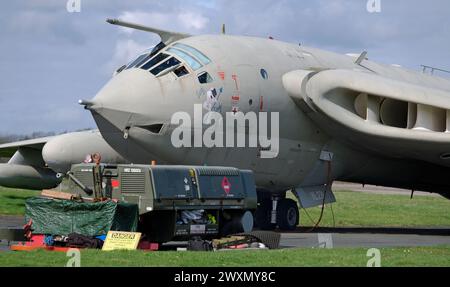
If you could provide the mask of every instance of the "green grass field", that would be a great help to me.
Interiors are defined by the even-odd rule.
[[[81,266],[87,267],[92,266],[106,266],[135,267],[146,266],[175,267],[226,267],[245,266],[249,267],[268,266],[286,267],[339,266],[366,267],[369,258],[367,254],[368,249],[358,248],[314,249],[307,248],[297,249],[247,251],[203,252],[154,252],[132,251],[118,251],[110,252],[91,250],[82,251],[80,259]],[[380,249],[381,255],[381,266],[385,267],[398,266],[450,266],[450,246],[436,247],[394,248],[386,248]],[[55,266],[62,267],[66,265],[69,258],[65,253],[41,251],[31,252],[0,252],[0,266]]]
[[[81,252],[81,266],[243,266],[356,266],[365,267],[369,258],[366,254],[367,249],[361,248],[345,248],[325,249],[299,248],[299,249],[260,251],[195,252],[147,252],[137,251],[127,252],[123,251],[107,252],[92,250],[86,250]],[[450,201],[441,197],[427,196],[417,196],[412,200],[406,195],[385,195],[343,191],[336,192],[337,202],[333,206],[336,227],[450,227]],[[381,266],[450,266],[450,246],[439,246],[437,247],[390,248],[381,248]],[[65,266],[69,258],[63,253],[53,252],[35,251],[33,252],[0,252],[0,266]],[[24,201],[31,196],[36,196],[40,192],[5,189],[0,188],[0,215],[22,215],[24,211]],[[310,226],[319,218],[320,208],[308,209],[310,220],[303,209],[301,213],[301,225]],[[334,225],[331,209],[328,205],[325,211],[321,226],[330,228]]]
[[[15,189],[11,189],[0,187],[0,215],[23,215],[25,211],[25,200],[28,198],[39,195],[41,193],[38,191],[32,191]]]
[[[407,195],[386,195],[344,191],[335,192],[337,202],[333,204],[334,218],[334,223],[330,205],[326,207],[320,226],[327,227],[371,227],[431,227],[435,226],[450,227],[450,200],[441,197],[429,196],[417,196],[412,199]],[[24,215],[24,203],[27,198],[38,195],[39,191],[30,191],[0,188],[0,215]],[[320,213],[320,207],[300,211],[300,225],[305,226],[310,226],[318,220]],[[310,218],[307,216],[306,212],[309,214]]]
[[[450,227],[450,200],[441,197],[431,196],[416,196],[412,199],[407,195],[387,195],[345,191],[335,192],[337,202],[333,204],[333,208],[336,227]],[[304,210],[301,210],[300,217],[300,225],[305,226],[311,226],[318,220],[321,208],[318,207],[306,210],[312,219],[308,217]],[[333,227],[333,218],[330,205],[325,210],[320,226],[325,227]]]

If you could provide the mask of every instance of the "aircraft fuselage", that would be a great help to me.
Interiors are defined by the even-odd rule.
[[[375,152],[368,152],[349,143],[334,139],[332,126],[324,131],[313,121],[307,110],[296,105],[283,86],[282,77],[289,72],[298,69],[316,71],[331,69],[367,70],[393,78],[399,78],[423,85],[450,89],[450,82],[391,66],[365,61],[364,66],[356,64],[354,57],[336,54],[315,49],[268,39],[218,35],[191,37],[177,41],[201,51],[211,62],[196,70],[183,63],[189,73],[180,77],[173,72],[154,75],[147,70],[137,67],[126,69],[115,75],[96,96],[89,107],[104,138],[119,154],[133,163],[150,163],[153,159],[162,164],[229,166],[253,170],[259,187],[274,191],[284,190],[302,185],[308,186],[324,184],[329,180],[339,179],[370,184],[380,184],[442,192],[448,185],[441,177],[448,169],[433,165],[380,156]],[[192,147],[175,147],[170,138],[177,126],[170,121],[176,112],[185,112],[194,120],[194,105],[205,105],[211,90],[215,90],[216,101],[212,108],[226,119],[227,113],[274,112],[279,113],[279,145],[277,157],[271,158],[261,158],[261,147],[196,147],[192,137]],[[331,175],[320,161],[322,151],[332,152],[333,156]],[[211,77],[208,81],[201,83],[199,77],[206,72]],[[209,108],[203,108],[202,112],[207,113]],[[193,127],[192,136],[197,131]],[[202,136],[207,127],[203,127]],[[166,47],[161,53],[167,52]]]

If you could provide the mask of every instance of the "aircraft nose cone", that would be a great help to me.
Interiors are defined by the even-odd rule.
[[[111,79],[98,93],[92,100],[88,109],[101,116],[107,120],[120,130],[123,130],[133,125],[146,125],[153,119],[158,117],[155,107],[163,105],[163,95],[160,82],[157,78],[146,70],[138,69],[129,69],[121,72]]]

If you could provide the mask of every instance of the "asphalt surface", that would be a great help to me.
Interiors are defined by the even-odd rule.
[[[0,215],[0,229],[7,228],[21,228],[24,224],[24,217],[20,216],[6,216]]]
[[[332,248],[343,247],[379,248],[386,247],[406,247],[423,246],[450,245],[450,228],[318,228],[312,232],[308,232],[310,228],[304,227],[291,232],[285,232],[281,233],[280,248],[290,248],[307,247],[305,248],[320,247]],[[0,216],[0,229],[9,228],[21,228],[24,221],[23,217],[13,216]],[[0,246],[0,250],[8,250],[4,241]]]
[[[282,233],[280,245],[282,248],[315,247],[329,247],[327,248],[346,247],[377,248],[388,247],[410,247],[423,246],[450,245],[450,228],[426,228],[420,229],[404,228],[320,228],[312,232],[307,233],[304,229],[300,229],[295,232],[286,233]]]

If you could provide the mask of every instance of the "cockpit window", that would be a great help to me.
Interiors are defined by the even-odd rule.
[[[146,54],[142,54],[144,55],[141,55],[133,61],[127,66],[127,69],[133,68],[134,67],[142,60],[148,55]]]
[[[190,46],[179,43],[175,44],[167,50],[167,54],[160,51],[167,46],[162,42],[161,42],[153,48],[151,52],[147,52],[140,55],[126,66],[126,69],[135,68],[140,68],[144,70],[148,70],[157,77],[167,73],[173,72],[178,77],[182,77],[189,74],[188,66],[195,71],[210,63],[212,61],[200,51]],[[212,77],[206,72],[199,74],[198,79],[203,84],[213,82]]]
[[[173,48],[170,48],[166,51],[172,53],[178,56],[186,62],[194,71],[197,70],[202,67],[202,64],[201,64],[195,59],[189,55],[185,52],[181,50]]]
[[[181,77],[185,75],[189,74],[189,72],[186,68],[185,66],[180,66],[182,67],[177,68],[174,72],[177,77]]]
[[[162,42],[161,42],[153,48],[150,54],[150,56],[154,56],[155,55],[164,48],[167,46]]]
[[[167,69],[175,66],[180,64],[181,62],[175,58],[173,57],[170,58],[159,65],[150,71],[150,72],[156,76],[162,72]]]
[[[210,77],[209,73],[205,72],[203,73],[201,73],[198,77],[198,79],[201,84],[205,84],[213,82],[213,80],[211,76]]]
[[[160,53],[154,57],[149,61],[141,67],[142,69],[147,70],[149,69],[160,62],[169,57],[169,55],[162,53]]]
[[[127,66],[126,69],[129,69],[134,67],[138,67],[144,63],[152,57],[162,49],[167,46],[162,42],[159,43],[159,44],[152,48],[151,52],[149,54],[148,52],[143,54],[138,57]]]
[[[210,63],[212,61],[202,53],[196,49],[190,46],[184,44],[178,43],[177,43],[172,46],[181,49],[190,53],[191,54],[200,61],[203,65],[206,65]]]

